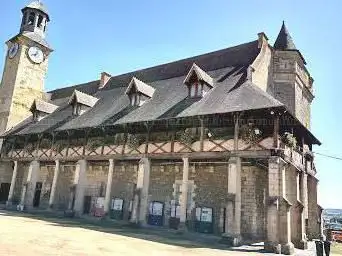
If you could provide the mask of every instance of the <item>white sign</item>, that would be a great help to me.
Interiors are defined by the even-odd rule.
[[[211,224],[212,220],[212,208],[208,208],[204,207],[205,208],[198,208],[200,207],[196,208],[196,220],[199,221],[206,222],[210,222]]]
[[[172,205],[171,208],[171,217],[181,218],[180,217],[180,206],[178,205]]]
[[[104,197],[98,197],[96,200],[95,207],[98,208],[103,208],[104,206]]]
[[[112,198],[112,202],[111,209],[114,210],[121,211],[123,208],[123,199],[117,198],[113,199]]]
[[[150,214],[158,216],[162,216],[163,214],[163,204],[159,202],[151,202],[150,205]]]

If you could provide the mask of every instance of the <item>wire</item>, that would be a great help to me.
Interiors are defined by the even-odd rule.
[[[341,160],[342,162],[342,158],[340,157],[333,156],[320,153],[316,152],[312,152],[315,154],[330,158],[338,160]]]

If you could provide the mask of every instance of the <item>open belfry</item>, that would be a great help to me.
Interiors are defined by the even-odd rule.
[[[6,42],[8,48],[0,90],[0,129],[2,141],[0,164],[0,201],[9,208],[27,211],[42,210],[61,212],[69,216],[95,216],[130,222],[143,227],[161,226],[186,232],[199,232],[221,236],[223,241],[233,245],[264,241],[266,251],[292,255],[294,248],[306,249],[308,239],[319,238],[321,234],[321,209],[317,203],[317,181],[312,147],[321,143],[310,131],[311,105],[313,98],[313,79],[306,67],[306,61],[295,45],[284,23],[273,46],[269,44],[267,35],[261,31],[254,41],[193,57],[116,76],[103,72],[98,80],[45,92],[44,82],[52,49],[47,42],[45,36],[50,17],[46,7],[38,0],[22,8],[22,21],[19,33]]]

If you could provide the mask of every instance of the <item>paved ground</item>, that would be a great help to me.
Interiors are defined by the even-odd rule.
[[[52,255],[74,256],[83,255],[99,256],[106,255],[146,255],[150,256],[159,255],[167,256],[180,255],[188,256],[197,255],[202,256],[215,255],[219,256],[242,255],[266,255],[262,251],[262,245],[255,245],[236,248],[228,248],[215,242],[214,240],[204,243],[201,237],[192,240],[188,239],[184,239],[179,235],[174,233],[160,234],[160,230],[155,230],[149,231],[141,229],[135,230],[131,228],[117,226],[108,228],[108,222],[105,228],[99,224],[92,224],[73,220],[41,217],[4,212],[0,212],[0,255],[25,255],[29,256]],[[314,252],[309,252],[297,251],[298,255],[314,255]]]

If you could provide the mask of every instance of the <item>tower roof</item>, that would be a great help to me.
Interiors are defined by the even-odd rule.
[[[274,47],[277,50],[297,50],[292,38],[290,34],[285,25],[285,24],[284,20],[281,29],[275,42]]]
[[[28,8],[33,9],[39,10],[44,13],[48,16],[49,16],[48,11],[45,5],[39,0],[36,0],[32,2],[23,8],[22,11],[23,11]]]

